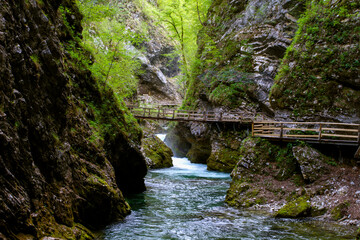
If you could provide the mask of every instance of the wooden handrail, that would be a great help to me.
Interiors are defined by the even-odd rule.
[[[327,122],[295,122],[259,121],[255,121],[255,116],[247,116],[239,112],[216,112],[185,110],[162,108],[154,108],[146,107],[142,108],[134,106],[129,106],[130,111],[134,114],[135,117],[142,118],[156,119],[174,121],[188,121],[211,122],[223,122],[245,124],[251,124],[252,136],[256,136],[277,139],[283,141],[290,139],[293,141],[297,139],[314,142],[315,141],[323,143],[340,143],[356,145],[360,145],[360,124]]]
[[[258,124],[290,124],[307,125],[316,125],[320,124],[329,125],[336,125],[353,126],[359,126],[359,124],[348,123],[344,123],[326,122],[286,122],[268,121],[255,121],[257,125]]]

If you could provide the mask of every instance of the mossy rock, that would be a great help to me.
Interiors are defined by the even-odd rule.
[[[266,203],[266,199],[263,197],[258,197],[260,191],[258,188],[254,187],[244,179],[237,179],[230,184],[230,187],[227,193],[225,201],[228,205],[236,207],[247,208],[251,207],[257,204],[262,204]]]
[[[233,172],[234,175],[245,176],[250,174],[254,174],[271,175],[276,179],[281,181],[288,179],[298,172],[298,167],[295,159],[292,154],[291,145],[287,146],[281,146],[273,144],[266,140],[258,138],[249,137],[243,140],[242,145],[238,153],[240,157],[238,162]],[[269,167],[275,165],[276,168]]]
[[[231,172],[235,166],[238,161],[239,161],[241,157],[239,151],[233,150],[225,147],[215,152],[212,152],[210,156],[207,161],[207,165],[209,170],[214,170],[224,172]]]
[[[201,144],[192,144],[192,145],[189,151],[186,156],[192,163],[202,163],[206,164],[208,158],[209,158],[211,151],[210,145],[209,144],[205,145]]]
[[[154,135],[147,135],[142,141],[142,149],[147,159],[147,166],[152,169],[173,167],[172,158],[173,154],[172,150],[168,147],[167,148],[166,144],[157,137]]]
[[[237,179],[233,181],[232,181],[230,185],[230,188],[228,189],[226,197],[225,202],[231,206],[241,206],[243,201],[241,200],[241,196],[245,196],[245,194],[251,187],[251,185],[243,180],[244,179]]]
[[[320,208],[312,207],[311,210],[311,216],[314,217],[320,216],[325,214],[328,210],[327,208]]]
[[[275,217],[280,218],[293,218],[306,217],[311,216],[311,207],[308,196],[302,196],[295,200],[288,203],[275,213]]]
[[[331,212],[331,218],[334,220],[339,220],[343,218],[347,213],[347,210],[350,204],[346,201],[344,202],[343,202],[334,207]]]

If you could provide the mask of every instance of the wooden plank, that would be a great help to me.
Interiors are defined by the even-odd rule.
[[[284,137],[289,137],[304,138],[313,138],[317,139],[318,137],[317,133],[316,135],[297,135],[289,134],[285,134]]]
[[[358,137],[359,136],[352,135],[348,135],[334,134],[322,134],[322,136],[334,137],[347,138],[352,138],[357,139]]]
[[[282,123],[285,124],[308,125],[317,125],[321,123],[321,124],[326,125],[335,125],[352,126],[357,126],[360,124],[343,123],[325,122],[285,122],[267,121],[255,121],[255,124],[278,124]]]
[[[353,132],[357,133],[359,131],[356,129],[346,129],[332,128],[324,128],[321,130],[328,131],[336,131],[349,132]]]
[[[256,134],[255,132],[254,136],[265,137],[277,137],[277,138],[281,135],[279,134]]]
[[[281,127],[263,127],[259,128],[255,127],[255,129],[270,130],[281,130]]]
[[[262,130],[258,130],[254,129],[253,132],[256,133],[261,132],[265,132]]]
[[[288,130],[303,131],[310,131],[317,132],[320,130],[316,129],[302,128],[283,128],[284,130]]]

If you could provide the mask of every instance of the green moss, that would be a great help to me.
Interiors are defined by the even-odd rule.
[[[360,240],[360,227],[357,231],[356,240]]]
[[[231,206],[243,206],[244,201],[248,198],[247,197],[243,198],[241,196],[250,189],[251,185],[248,183],[247,183],[245,179],[241,178],[239,179],[234,180],[230,183],[230,187],[228,191],[227,190],[226,200],[225,198],[226,203],[230,205]]]
[[[309,202],[309,197],[307,196],[302,196],[295,200],[288,203],[280,209],[275,213],[275,217],[284,218],[294,218],[310,216],[311,212],[311,206]]]
[[[35,65],[37,70],[41,68],[41,64],[39,58],[39,56],[34,54],[30,56],[30,58],[33,62]]]
[[[331,216],[333,220],[339,220],[345,216],[348,208],[350,205],[350,203],[346,201],[344,202],[339,204],[331,210]]]

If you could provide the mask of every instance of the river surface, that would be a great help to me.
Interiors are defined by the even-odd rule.
[[[205,164],[192,164],[185,158],[173,158],[174,167],[160,170],[150,170],[145,179],[147,191],[127,199],[132,208],[132,213],[125,220],[109,226],[104,230],[99,238],[105,240],[128,239],[134,240],[143,239],[250,239],[287,239],[354,239],[344,227],[336,226],[329,228],[328,224],[307,220],[279,220],[258,212],[243,211],[227,206],[224,202],[227,189],[231,180],[229,174],[217,172],[208,171]],[[166,135],[157,135],[163,140]]]

